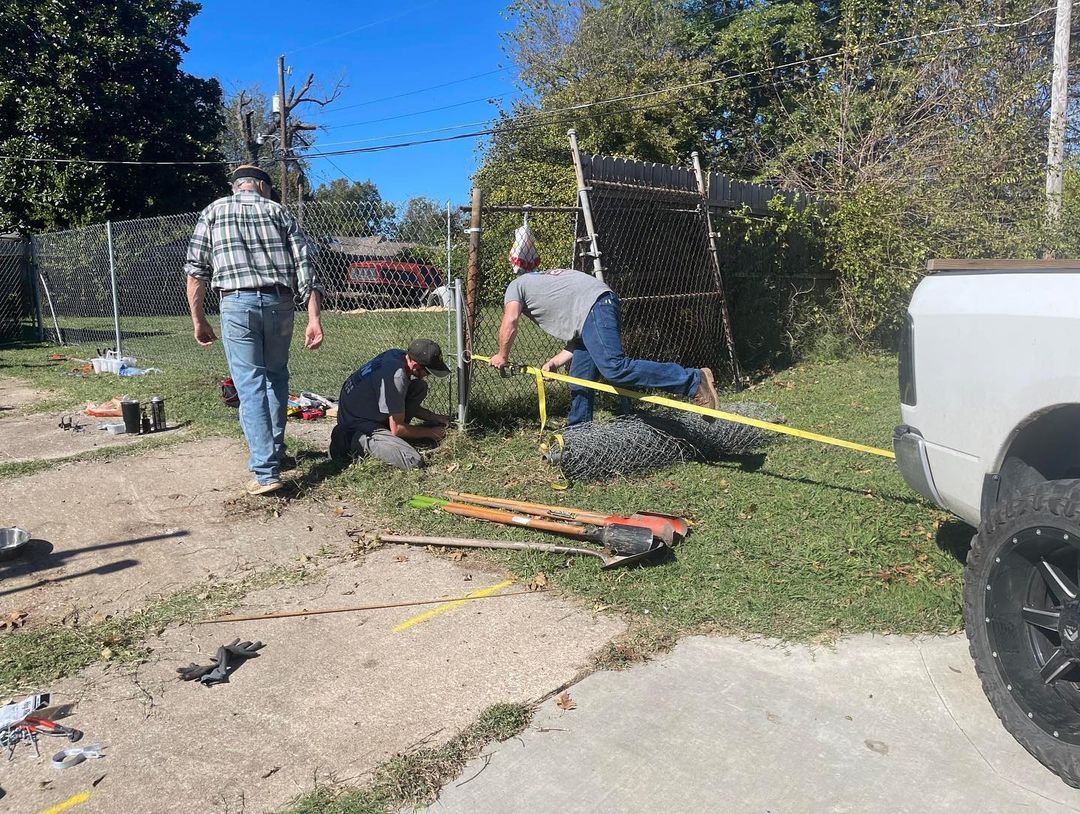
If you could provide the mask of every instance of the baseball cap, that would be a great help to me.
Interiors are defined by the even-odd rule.
[[[230,180],[234,182],[242,178],[252,178],[263,182],[268,185],[272,185],[271,177],[267,172],[256,166],[252,165],[242,165],[233,170]]]
[[[431,373],[440,378],[449,376],[450,372],[442,357],[441,347],[434,341],[421,338],[413,341],[409,346],[407,352],[411,359],[423,365]]]

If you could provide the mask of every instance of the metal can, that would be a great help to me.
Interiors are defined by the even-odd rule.
[[[153,396],[150,402],[152,431],[156,432],[166,430],[165,400],[160,396]]]

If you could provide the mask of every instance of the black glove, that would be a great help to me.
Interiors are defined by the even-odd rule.
[[[227,645],[220,646],[210,664],[205,666],[192,663],[185,667],[178,667],[177,671],[181,679],[186,681],[197,680],[208,686],[219,683],[227,683],[231,674],[246,660],[258,656],[258,651],[265,645],[260,641],[241,641],[237,638]],[[230,656],[234,657],[230,665]]]
[[[213,663],[207,666],[199,665],[191,663],[186,667],[178,667],[176,670],[182,680],[189,681],[199,679],[216,668],[216,661],[212,659]]]
[[[199,681],[205,685],[210,685],[227,682],[229,673],[228,651],[226,646],[220,646],[215,656],[212,660],[215,666],[203,675],[199,677]]]
[[[224,648],[232,655],[237,656],[243,659],[255,657],[259,655],[257,651],[266,646],[260,641],[245,641],[241,642],[238,638]]]

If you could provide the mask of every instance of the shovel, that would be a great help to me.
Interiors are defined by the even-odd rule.
[[[445,499],[416,495],[408,503],[415,508],[437,508],[452,514],[507,525],[524,527],[573,537],[602,545],[618,556],[630,556],[650,551],[653,546],[653,534],[649,529],[615,524],[591,530],[583,524],[566,523],[494,509],[451,502]]]
[[[510,509],[547,518],[568,520],[599,525],[619,524],[640,526],[651,530],[654,536],[664,540],[665,544],[671,546],[676,538],[682,539],[688,533],[689,527],[685,519],[669,515],[647,512],[637,512],[630,516],[614,515],[606,515],[602,512],[484,496],[447,490],[446,495],[456,501],[489,507]]]
[[[651,548],[635,554],[623,556],[611,556],[593,549],[538,543],[518,543],[491,541],[483,539],[421,536],[381,535],[378,539],[384,543],[448,547],[528,551],[565,555],[579,555],[596,557],[602,561],[601,571],[643,560],[664,546],[657,544]]]

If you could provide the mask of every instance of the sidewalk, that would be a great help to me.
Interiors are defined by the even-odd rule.
[[[863,636],[842,640],[834,650],[703,637],[684,639],[670,654],[631,671],[595,673],[569,689],[576,709],[561,710],[552,699],[544,704],[523,736],[494,746],[445,787],[432,812],[791,812],[1080,811],[1080,791],[1070,788],[1029,756],[1000,725],[977,681],[963,635],[919,640],[897,637]]]

